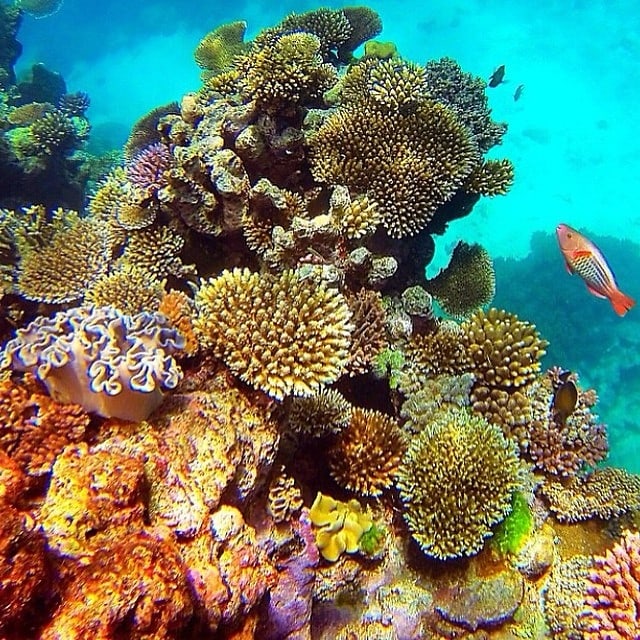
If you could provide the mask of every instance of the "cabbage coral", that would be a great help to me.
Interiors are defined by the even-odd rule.
[[[350,314],[345,298],[337,291],[299,276],[296,272],[286,271],[277,276],[252,273],[247,269],[234,269],[209,280],[200,287],[195,299],[198,314],[195,325],[204,346],[213,348],[214,353],[224,361],[230,369],[244,381],[276,398],[281,399],[288,395],[311,395],[323,385],[329,384],[338,378],[346,365],[351,331]]]
[[[174,329],[170,327],[163,316],[144,312],[131,317],[124,315],[109,307],[101,308],[79,307],[59,312],[50,318],[41,316],[16,332],[16,337],[8,342],[3,350],[0,366],[34,373],[45,385],[54,399],[61,402],[81,404],[86,410],[108,417],[117,417],[127,420],[139,421],[147,417],[162,401],[162,387],[174,388],[183,376],[173,357],[184,346],[184,338]]]
[[[363,495],[378,496],[393,485],[394,478],[406,447],[406,438],[394,419],[379,412],[354,408],[348,427],[340,432],[329,452],[329,469],[332,476],[340,486]]]
[[[514,445],[504,437],[499,428],[463,410],[451,410],[440,414],[436,421],[428,425],[417,438],[412,441],[399,469],[397,483],[404,506],[404,516],[413,537],[427,555],[441,559],[472,555],[481,550],[485,538],[491,535],[491,527],[502,520],[509,512],[512,493],[520,484],[519,462]]]

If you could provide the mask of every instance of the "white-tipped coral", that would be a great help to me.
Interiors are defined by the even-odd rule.
[[[0,359],[0,368],[8,367],[20,371],[30,371],[44,383],[52,397],[60,402],[80,404],[88,411],[107,417],[114,417],[134,421],[144,420],[162,401],[162,387],[175,388],[183,374],[172,356],[184,347],[184,339],[161,314],[144,312],[129,317],[110,307],[80,307],[59,312],[50,318],[40,316],[16,333],[16,337],[7,343]]]

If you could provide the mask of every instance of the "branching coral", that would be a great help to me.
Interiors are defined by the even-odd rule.
[[[463,188],[466,192],[488,196],[503,195],[509,190],[513,183],[514,177],[514,167],[510,160],[506,159],[499,160],[487,160],[472,170]]]
[[[597,517],[605,521],[640,508],[640,476],[632,474],[623,469],[607,467],[595,470],[585,477],[576,477],[564,482],[548,478],[539,489],[549,503],[549,508],[560,522],[576,522]]]
[[[214,351],[241,379],[279,399],[289,395],[311,395],[323,385],[336,381],[346,365],[351,330],[350,315],[346,301],[339,292],[302,278],[295,272],[287,271],[278,276],[262,275],[245,270],[235,269],[209,281],[201,286],[195,300],[198,313],[195,325],[205,346],[212,347]]]
[[[46,246],[38,247],[21,253],[16,287],[19,292],[28,299],[52,303],[61,303],[79,300],[83,295],[88,284],[105,272],[111,255],[110,243],[105,227],[88,219],[78,219],[69,228],[57,232]]]
[[[387,339],[385,327],[385,314],[380,294],[376,292],[363,289],[348,300],[352,315],[352,322],[354,326],[352,334],[352,345],[350,351],[350,359],[348,365],[349,374],[353,375],[365,373],[370,369],[372,363],[380,352],[387,346]]]
[[[478,308],[490,303],[495,293],[495,275],[491,258],[485,249],[478,244],[470,245],[461,241],[455,246],[448,266],[427,282],[427,289],[436,299],[446,313],[457,318],[465,317]]]
[[[359,105],[345,107],[330,115],[310,139],[310,159],[314,177],[321,182],[346,185],[352,193],[365,193],[376,202],[382,216],[382,223],[392,237],[398,238],[414,234],[427,226],[437,208],[451,198],[464,181],[477,162],[477,151],[466,130],[449,110],[441,104],[425,101],[408,113],[394,113]]]
[[[586,608],[583,619],[586,629],[584,636],[586,640],[630,640],[638,638],[640,631],[640,534],[626,531],[619,542],[603,556],[595,556],[594,566],[588,575],[585,602]]]
[[[540,368],[540,360],[545,353],[547,342],[539,337],[534,325],[518,319],[516,315],[493,308],[486,312],[480,310],[473,314],[462,326],[462,340],[472,364],[472,369],[480,384],[508,389],[520,387],[532,381]]]
[[[401,460],[406,448],[406,439],[394,419],[379,412],[354,408],[348,427],[339,433],[329,452],[329,469],[332,476],[340,486],[363,495],[378,496],[391,487]]]
[[[64,403],[78,403],[87,410],[101,414],[135,421],[144,420],[162,401],[162,387],[173,388],[178,384],[182,374],[173,357],[184,345],[184,338],[170,326],[164,316],[144,312],[132,317],[123,315],[112,308],[96,308],[80,307],[56,313],[52,318],[39,317],[24,328],[18,329],[15,338],[9,341],[5,347],[0,365],[16,370],[32,372],[46,385],[53,398]]]
[[[491,120],[491,111],[488,106],[488,100],[485,92],[486,84],[484,80],[469,73],[463,72],[457,62],[450,58],[444,57],[439,60],[429,61],[426,65],[426,82],[430,96],[446,105],[453,110],[463,123],[471,132],[481,151],[484,152],[500,142],[508,126],[503,123],[496,123]]]
[[[463,410],[452,410],[442,414],[411,443],[399,470],[397,483],[405,509],[404,515],[412,535],[427,555],[442,559],[473,555],[481,549],[485,538],[491,535],[491,527],[504,518],[510,509],[512,492],[520,485],[519,464],[514,444],[504,438],[499,428]]]
[[[342,394],[335,390],[323,388],[317,394],[306,397],[296,397],[292,398],[287,419],[287,423],[290,429],[295,433],[319,437],[338,433],[348,425],[351,417],[352,407]]]
[[[153,109],[134,123],[127,141],[124,146],[124,155],[126,160],[130,160],[139,152],[150,145],[160,141],[160,134],[158,127],[161,119],[170,114],[177,114],[180,112],[178,104],[175,101]]]
[[[314,526],[318,528],[315,535],[317,545],[323,557],[330,562],[335,562],[344,553],[356,553],[359,549],[359,542],[363,534],[371,528],[373,524],[371,517],[363,511],[362,507],[357,500],[351,500],[347,503],[341,502],[319,492],[309,512],[310,519]]]
[[[0,448],[12,457],[27,474],[37,476],[49,472],[56,457],[67,444],[78,442],[84,437],[89,421],[89,416],[76,404],[59,404],[40,391],[29,373],[23,385],[8,379],[0,381]]]

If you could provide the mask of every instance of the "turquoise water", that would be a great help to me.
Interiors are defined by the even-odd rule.
[[[635,309],[622,319],[614,315],[607,302],[590,297],[579,280],[566,275],[559,255],[548,249],[544,259],[528,256],[535,270],[549,271],[543,287],[535,288],[526,276],[526,265],[512,262],[527,257],[534,232],[551,234],[560,220],[598,237],[612,238],[612,249],[607,254],[625,292],[640,299],[640,208],[636,199],[640,172],[640,66],[640,15],[631,1],[569,2],[546,0],[535,3],[470,1],[417,3],[369,2],[382,17],[384,29],[379,39],[395,41],[402,56],[419,63],[443,56],[454,57],[466,71],[487,78],[496,66],[506,64],[506,83],[488,91],[494,119],[510,125],[502,146],[491,150],[496,157],[509,157],[516,166],[516,182],[507,197],[480,200],[470,217],[452,223],[446,235],[437,241],[436,258],[427,271],[431,275],[444,265],[459,238],[484,245],[499,263],[497,302],[538,324],[541,331],[570,337],[569,345],[551,346],[547,363],[579,368],[584,382],[596,385],[600,393],[599,414],[611,429],[611,462],[640,472],[640,310]],[[134,121],[154,107],[176,99],[199,86],[199,71],[191,55],[202,35],[225,21],[246,19],[249,37],[293,11],[301,12],[319,6],[313,2],[237,3],[105,2],[93,6],[79,0],[66,0],[58,13],[43,19],[25,18],[18,37],[25,47],[17,71],[40,61],[64,75],[69,91],[86,91],[91,97],[90,117],[93,145],[120,146]],[[630,240],[623,256],[616,250],[615,239]],[[519,84],[525,84],[522,96],[516,103],[512,95]],[[325,5],[336,9],[343,4],[330,1]],[[571,318],[589,318],[588,322],[571,322]]]

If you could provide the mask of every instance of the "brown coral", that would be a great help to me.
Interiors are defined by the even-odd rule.
[[[340,432],[329,453],[329,468],[332,476],[340,486],[363,495],[378,496],[385,490],[392,486],[396,472],[406,448],[405,436],[393,419],[379,412],[355,408],[352,413],[350,422],[347,428]]]
[[[187,296],[184,292],[173,290],[163,294],[158,307],[158,311],[163,314],[185,339],[184,351],[186,355],[194,355],[198,349],[198,340],[194,330],[193,324],[195,313],[195,306],[192,299]]]
[[[519,462],[514,445],[504,437],[499,428],[461,409],[443,413],[411,443],[399,470],[397,483],[405,509],[404,515],[412,535],[427,555],[442,559],[473,555],[481,549],[485,538],[491,535],[491,527],[504,518],[509,511],[512,493],[520,484]]]
[[[477,150],[467,131],[447,108],[435,102],[425,101],[408,113],[389,113],[366,106],[355,105],[342,108],[327,118],[310,140],[310,159],[314,178],[333,185],[344,184],[354,193],[366,193],[379,205],[383,225],[391,236],[398,238],[414,234],[427,226],[437,208],[453,196],[477,162]]]
[[[177,102],[172,102],[153,109],[134,123],[128,138],[124,146],[124,155],[126,160],[131,160],[138,152],[152,144],[160,141],[160,134],[158,127],[161,119],[168,115],[181,113]]]
[[[490,303],[495,295],[495,274],[492,261],[487,251],[481,246],[477,244],[471,245],[461,241],[456,244],[447,267],[439,272],[435,277],[428,280],[426,287],[430,294],[435,298],[446,313],[456,318],[466,317],[476,309]]]
[[[236,268],[210,280],[199,289],[195,300],[198,313],[195,325],[205,346],[210,346],[241,379],[279,399],[287,395],[311,395],[324,384],[329,384],[337,379],[346,365],[351,330],[350,315],[345,299],[339,292],[302,278],[293,271],[287,271],[278,276],[262,275]]]
[[[48,245],[22,254],[19,266],[17,289],[26,298],[42,302],[57,303],[71,302],[82,297],[88,285],[106,270],[111,254],[108,237],[103,226],[86,219],[80,219],[69,228],[56,234]]]
[[[352,408],[349,402],[336,390],[323,388],[317,394],[306,397],[293,397],[291,403],[288,415],[288,426],[295,433],[319,437],[338,433],[349,424]]]
[[[576,477],[564,482],[558,480],[548,479],[541,485],[540,490],[549,503],[549,508],[560,522],[576,522],[596,517],[605,520],[610,519],[640,508],[640,476],[630,473],[624,469],[607,467],[595,470],[585,477]]]
[[[514,182],[514,168],[512,162],[507,159],[495,160],[491,159],[485,161],[480,165],[474,168],[468,177],[464,187],[465,192],[487,196],[505,195]]]
[[[545,349],[548,343],[539,336],[534,325],[518,319],[515,315],[502,310],[492,308],[487,312],[480,310],[474,313],[462,326],[462,340],[472,364],[472,369],[480,384],[485,384],[490,387],[517,388],[534,380],[536,374],[540,369],[540,360],[545,353]]]
[[[301,492],[299,488],[296,484],[294,478],[288,475],[281,469],[279,473],[274,477],[269,487],[267,509],[269,513],[277,523],[287,521],[296,514],[303,507],[303,502]]]
[[[377,356],[388,344],[385,327],[385,313],[382,303],[381,295],[373,291],[363,289],[348,299],[349,306],[352,313],[352,322],[354,326],[352,334],[352,343],[349,362],[347,366],[349,374],[354,375],[366,373],[371,367],[372,363]]]
[[[589,573],[587,580],[585,603],[586,607],[582,620],[586,629],[584,636],[585,640],[636,640],[640,635],[640,534],[626,531],[619,542],[603,556],[595,556],[594,566]]]
[[[10,455],[28,475],[38,476],[49,472],[54,461],[67,444],[76,443],[83,439],[85,431],[89,424],[89,416],[79,405],[58,403],[40,390],[32,376],[27,374],[23,385],[8,379],[0,381],[0,449]]]

